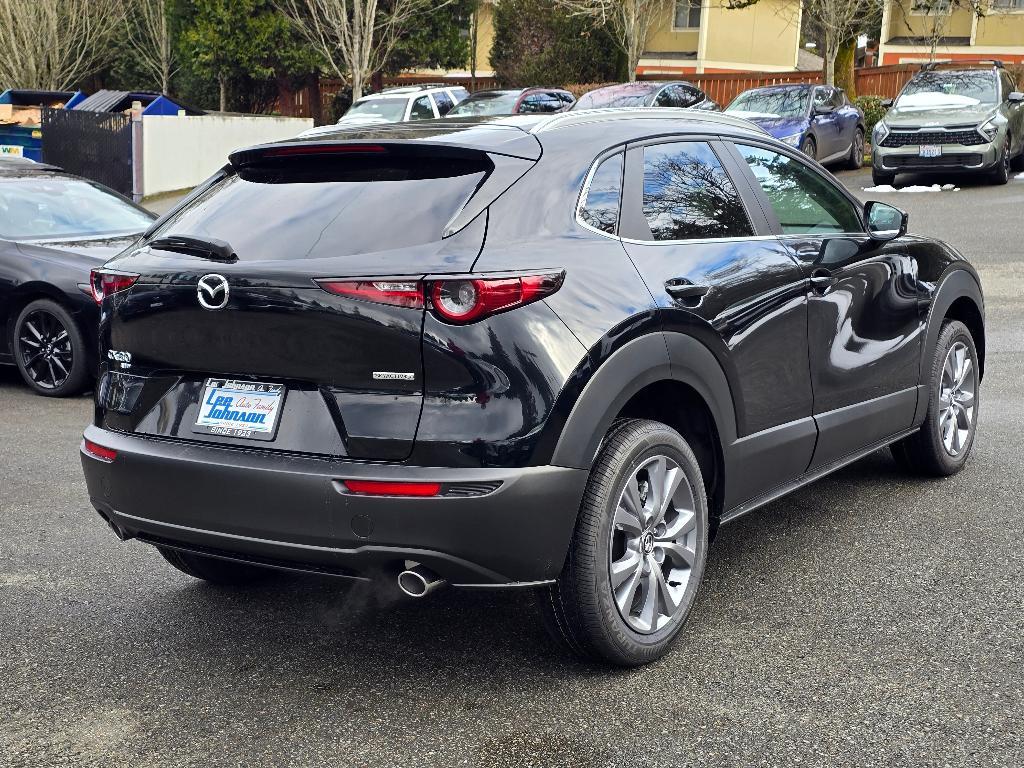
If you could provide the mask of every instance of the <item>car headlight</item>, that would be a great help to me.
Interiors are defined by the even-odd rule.
[[[879,121],[875,126],[873,130],[873,144],[877,146],[884,142],[889,134],[889,128],[883,121]]]
[[[780,141],[791,146],[798,147],[800,146],[803,137],[803,133],[797,133],[779,138]]]
[[[978,128],[978,132],[988,141],[994,140],[1000,128],[1006,123],[1006,119],[1001,115],[997,114],[983,123]]]

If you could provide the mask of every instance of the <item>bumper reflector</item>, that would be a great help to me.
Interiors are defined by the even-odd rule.
[[[426,497],[437,496],[440,492],[441,484],[428,482],[403,482],[352,480],[344,480],[343,483],[349,492],[362,495],[381,496],[403,496]]]
[[[117,452],[114,450],[95,443],[87,439],[83,439],[83,448],[87,454],[95,458],[108,463],[112,462],[117,456]]]

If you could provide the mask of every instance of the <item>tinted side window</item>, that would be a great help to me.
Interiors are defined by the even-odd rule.
[[[702,142],[679,142],[644,147],[643,213],[656,240],[678,240],[748,236],[753,235],[753,230],[735,186],[709,145]]]
[[[816,171],[792,158],[767,149],[737,144],[738,150],[747,162],[768,199],[785,234],[853,233],[863,231],[859,212],[845,196]]]
[[[440,116],[446,115],[454,105],[454,103],[447,93],[442,91],[438,91],[433,95],[438,112]]]
[[[580,216],[588,225],[605,232],[615,233],[620,207],[623,154],[619,153],[604,160],[592,176],[586,199],[581,207]]]
[[[535,93],[524,98],[519,109],[519,113],[543,113],[556,111],[562,107],[561,102],[549,94],[543,93]]]
[[[413,103],[410,114],[409,120],[434,119],[434,114],[433,109],[431,105],[429,96],[423,96],[416,99]]]
[[[686,108],[697,104],[703,100],[703,93],[699,90],[695,88],[679,85],[673,85],[670,89],[674,106]]]

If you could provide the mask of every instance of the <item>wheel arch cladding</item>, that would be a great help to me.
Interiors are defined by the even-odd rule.
[[[924,381],[943,323],[948,320],[957,320],[964,323],[971,332],[978,353],[979,379],[983,378],[985,365],[984,301],[980,285],[973,274],[963,269],[955,269],[942,281],[934,298],[929,313],[921,366],[921,380]]]
[[[702,463],[712,468],[714,488],[720,489],[724,484],[724,450],[736,439],[736,423],[731,391],[724,372],[714,355],[697,339],[679,334],[652,333],[628,342],[604,362],[583,389],[566,422],[554,451],[552,465],[590,468],[611,423],[620,416],[660,413],[664,417],[670,404],[656,401],[657,396],[677,395],[684,398],[669,424],[693,440],[702,433],[714,438],[715,444],[705,449]],[[694,419],[687,419],[686,405],[699,408]]]

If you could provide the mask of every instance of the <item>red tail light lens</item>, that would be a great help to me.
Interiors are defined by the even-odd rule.
[[[90,283],[92,295],[97,304],[101,304],[104,298],[129,288],[139,279],[139,275],[134,274],[114,272],[101,269],[92,269],[90,277]]]
[[[493,278],[460,278],[431,280],[427,283],[415,278],[402,278],[367,280],[339,280],[327,278],[315,280],[318,286],[332,294],[388,305],[416,308],[424,308],[426,295],[430,297],[430,307],[441,320],[454,324],[470,323],[493,314],[528,304],[546,297],[560,289],[564,279],[564,272]]]
[[[437,496],[440,492],[441,483],[419,482],[400,482],[353,480],[343,480],[344,484],[349,491],[356,494],[379,496],[402,496],[425,497]]]
[[[83,439],[83,447],[86,453],[100,460],[108,463],[113,461],[117,456],[117,452],[114,450],[95,443],[87,439]]]
[[[534,302],[554,293],[560,288],[564,278],[564,272],[505,278],[495,278],[434,281],[431,288],[432,310],[444,321],[458,324],[469,323],[490,315]]]
[[[390,305],[417,308],[422,308],[424,304],[422,283],[417,280],[385,280],[370,281],[350,281],[318,280],[317,284],[326,291],[337,295]]]

